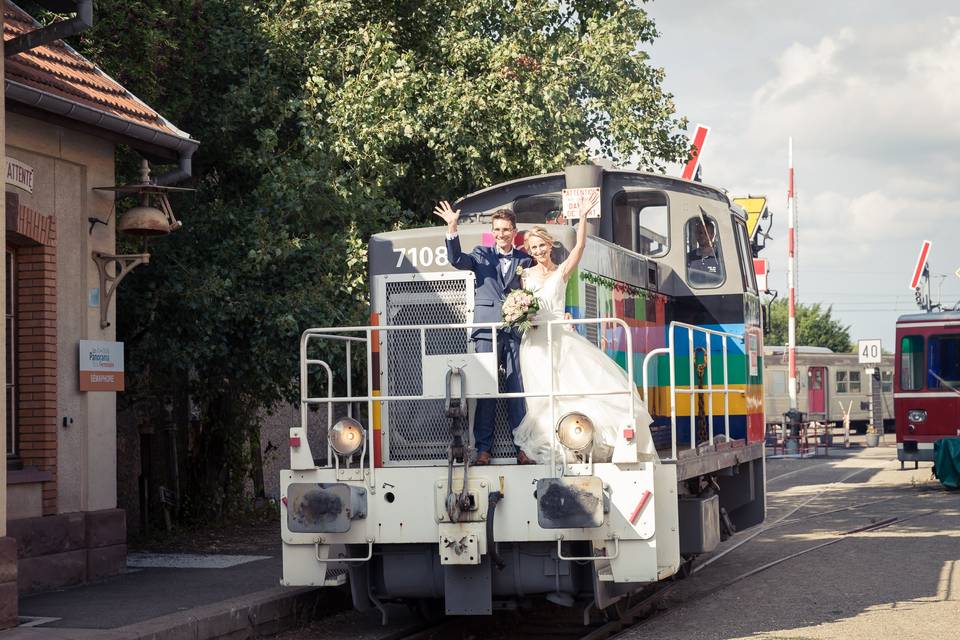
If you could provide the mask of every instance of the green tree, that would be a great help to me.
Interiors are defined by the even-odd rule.
[[[831,306],[823,307],[818,303],[808,305],[796,304],[796,345],[827,347],[836,352],[852,352],[853,348],[849,333],[850,327],[843,325],[833,317]],[[770,320],[770,332],[764,337],[767,345],[786,345],[788,338],[788,308],[786,299],[778,299],[769,306]]]
[[[236,501],[247,470],[246,455],[259,449],[257,416],[275,403],[296,397],[298,337],[306,327],[358,323],[365,317],[365,242],[372,232],[426,222],[437,198],[452,198],[505,179],[557,170],[595,155],[653,170],[688,154],[684,120],[675,117],[671,96],[662,90],[663,70],[651,66],[644,50],[658,34],[641,3],[594,0],[403,0],[388,3],[368,0],[98,0],[96,26],[82,36],[78,47],[155,108],[203,143],[194,161],[196,193],[173,202],[185,228],[151,246],[152,262],[122,283],[118,333],[126,342],[134,393],[147,397],[188,393],[200,416],[200,455],[190,464],[192,495],[203,502],[205,514]]]

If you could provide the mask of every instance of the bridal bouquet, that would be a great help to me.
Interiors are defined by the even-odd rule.
[[[539,302],[531,291],[524,289],[518,289],[510,292],[507,296],[502,306],[502,313],[503,319],[507,325],[517,329],[521,334],[532,328],[535,313],[539,310]]]

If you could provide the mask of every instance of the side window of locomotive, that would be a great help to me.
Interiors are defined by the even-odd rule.
[[[849,371],[849,387],[850,393],[860,393],[862,392],[860,376],[860,371]]]
[[[719,227],[716,221],[712,218],[699,216],[688,220],[684,232],[687,269],[687,280],[691,287],[698,288],[714,288],[722,285],[725,279],[723,260],[718,231]]]
[[[901,341],[900,355],[901,359],[900,363],[901,375],[900,385],[903,390],[909,391],[922,389],[924,385],[925,374],[924,363],[924,337],[915,335],[913,336],[904,336]]]
[[[847,372],[842,370],[838,370],[835,375],[836,393],[847,393],[848,389]]]
[[[645,256],[655,257],[664,255],[669,248],[669,216],[667,196],[660,191],[621,191],[613,198],[613,240],[615,244]]]
[[[936,335],[930,337],[928,341],[927,380],[927,386],[931,389],[960,389],[960,335]]]
[[[745,291],[757,293],[752,259],[753,257],[747,237],[746,228],[741,220],[734,218],[733,224],[734,234],[737,246],[737,250],[743,277],[743,282]]]
[[[546,194],[529,196],[521,196],[513,201],[513,210],[518,223],[551,224],[557,224],[562,223],[562,199],[559,193]]]

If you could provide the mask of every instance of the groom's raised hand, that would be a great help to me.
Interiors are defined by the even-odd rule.
[[[443,219],[447,223],[448,229],[448,233],[452,235],[457,232],[457,224],[460,214],[460,210],[453,210],[449,202],[444,200],[439,203],[434,209],[434,213]]]

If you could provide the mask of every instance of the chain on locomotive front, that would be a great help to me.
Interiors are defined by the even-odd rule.
[[[761,522],[764,511],[760,307],[750,271],[742,219],[720,191],[694,183],[634,172],[587,166],[498,185],[460,199],[462,245],[492,244],[487,215],[498,208],[511,208],[517,216],[520,235],[534,223],[551,224],[559,256],[573,245],[574,229],[557,217],[563,188],[595,188],[601,190],[601,218],[592,221],[585,257],[567,285],[567,319],[536,328],[540,331],[578,331],[619,363],[647,400],[659,453],[645,453],[636,446],[643,437],[626,411],[611,455],[599,460],[587,446],[570,458],[557,456],[534,465],[517,465],[495,353],[474,353],[468,337],[473,324],[474,274],[450,267],[441,226],[375,234],[369,248],[371,319],[369,326],[320,328],[306,331],[301,340],[301,425],[291,430],[291,465],[281,474],[284,585],[321,585],[349,581],[356,608],[382,607],[384,600],[442,599],[449,614],[490,614],[498,601],[539,594],[564,604],[584,595],[602,609],[634,589],[673,575],[685,560],[714,548],[723,534]],[[491,466],[470,466],[473,407],[478,398],[498,398]],[[684,246],[690,220],[712,221],[720,266],[705,274],[693,273]],[[590,396],[585,395],[581,411],[590,420]],[[632,392],[628,383],[611,394]]]

